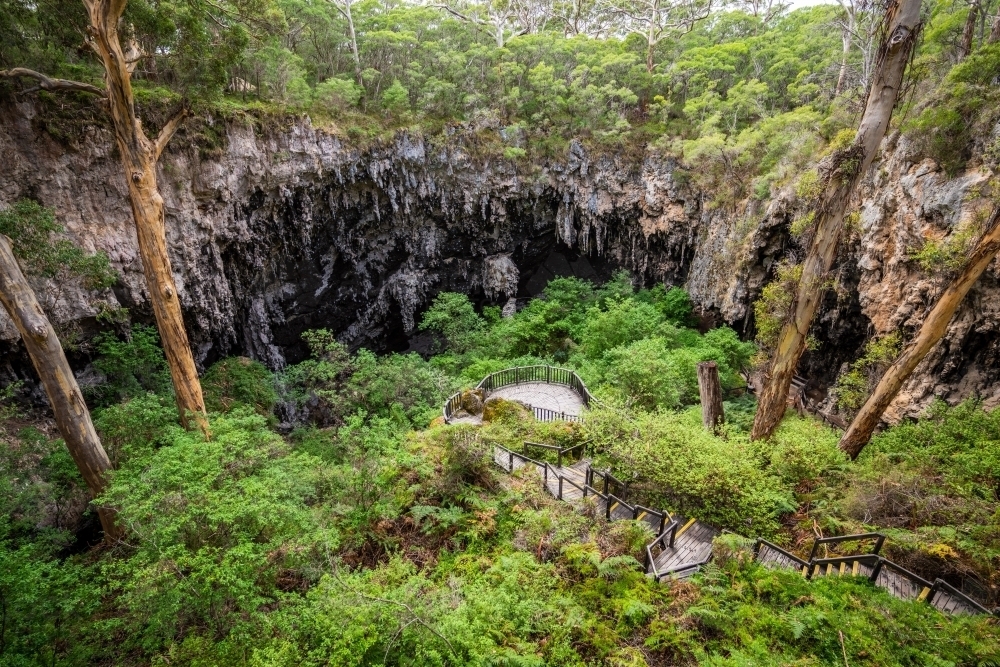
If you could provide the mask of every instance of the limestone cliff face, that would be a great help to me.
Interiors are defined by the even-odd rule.
[[[166,203],[168,244],[196,357],[202,363],[243,352],[277,368],[304,356],[300,333],[311,328],[328,327],[348,344],[382,350],[407,348],[422,310],[439,290],[463,291],[485,304],[536,294],[554,274],[602,279],[621,266],[651,283],[683,284],[707,314],[752,333],[751,304],[780,258],[801,252],[787,232],[796,204],[786,195],[736,213],[708,210],[701,196],[675,179],[676,161],[651,152],[639,159],[622,155],[593,157],[575,143],[562,161],[531,165],[476,155],[474,137],[460,130],[432,140],[405,133],[363,151],[299,118],[268,130],[245,123],[216,121],[210,132],[221,139],[211,152],[198,144],[193,128],[176,136],[161,164],[161,191]],[[896,145],[866,184],[861,201],[863,235],[845,245],[838,270],[840,289],[829,297],[818,331],[823,346],[803,364],[820,386],[831,381],[842,363],[852,360],[868,335],[914,325],[940,288],[941,279],[921,274],[907,253],[920,239],[948,234],[971,209],[965,194],[984,176],[973,174],[949,181],[927,164],[913,164]],[[68,234],[88,250],[106,250],[123,277],[120,285],[100,295],[63,284],[37,284],[54,321],[87,325],[105,304],[123,305],[148,318],[144,285],[124,182],[109,130],[95,123],[74,141],[56,141],[39,121],[37,107],[27,103],[0,108],[0,204],[28,195],[55,209]],[[945,342],[906,389],[917,409],[936,393],[951,399],[1000,391],[996,309],[1000,309],[1000,288],[995,267],[964,305]],[[0,313],[0,350],[6,350],[9,372],[17,372],[17,337],[11,323]]]

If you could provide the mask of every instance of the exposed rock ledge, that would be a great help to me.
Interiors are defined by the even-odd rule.
[[[652,152],[634,161],[622,156],[593,157],[575,143],[563,161],[531,166],[475,156],[461,130],[441,141],[400,132],[392,142],[361,151],[299,118],[274,131],[231,122],[215,129],[225,137],[224,148],[209,157],[179,133],[161,163],[161,188],[166,204],[169,248],[197,360],[203,364],[228,354],[247,353],[275,368],[303,357],[302,330],[327,327],[352,346],[405,349],[422,309],[439,290],[462,291],[491,304],[536,293],[551,275],[607,276],[615,267],[627,267],[646,280],[683,284],[706,312],[746,332],[752,327],[751,303],[781,257],[801,252],[787,234],[794,203],[788,195],[748,205],[741,215],[707,210],[698,194],[674,180],[676,161]],[[861,201],[862,229],[843,251],[836,275],[841,288],[828,298],[816,332],[823,346],[801,368],[821,386],[831,380],[842,363],[852,360],[868,335],[917,325],[943,280],[921,274],[907,254],[921,239],[944,237],[972,210],[966,193],[986,177],[977,172],[948,180],[928,162],[915,163],[900,141],[867,180]],[[148,313],[126,189],[108,129],[94,126],[68,146],[53,139],[36,120],[36,108],[28,103],[0,107],[0,203],[29,195],[54,208],[69,234],[85,248],[106,250],[123,277],[122,285],[102,295],[38,284],[51,315],[58,322],[87,321],[96,315],[100,300]],[[935,394],[953,401],[976,394],[1000,403],[1000,275],[995,264],[967,300],[944,342],[908,384],[893,416],[919,411]],[[16,331],[0,313],[0,348],[17,349]],[[5,354],[8,373],[24,373],[17,355]]]

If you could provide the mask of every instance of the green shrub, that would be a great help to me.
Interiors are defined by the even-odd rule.
[[[105,377],[105,382],[89,390],[103,404],[122,401],[149,392],[166,395],[172,390],[169,372],[163,351],[159,344],[159,335],[154,327],[134,324],[122,340],[112,333],[101,333],[93,339],[98,356],[93,364]]]
[[[118,274],[111,266],[108,256],[103,251],[89,256],[69,240],[51,238],[65,230],[56,222],[53,209],[41,207],[36,201],[23,199],[4,209],[0,209],[0,233],[11,239],[13,252],[20,262],[25,273],[47,277],[54,277],[62,271],[81,278],[85,286],[91,289],[102,289],[114,285],[118,280]]]
[[[195,627],[210,637],[223,637],[235,628],[261,618],[264,606],[280,600],[282,581],[288,577],[307,583],[314,563],[326,549],[337,548],[338,534],[323,529],[309,505],[321,498],[327,485],[325,472],[317,459],[304,454],[290,454],[280,437],[266,429],[266,420],[245,408],[211,420],[212,441],[205,442],[199,432],[175,431],[170,443],[147,456],[128,459],[116,473],[101,502],[116,507],[130,547],[126,558],[104,560],[102,568],[118,604],[126,632],[123,649],[156,651]]]
[[[358,104],[363,91],[354,81],[342,78],[331,77],[322,82],[317,84],[314,93],[314,103],[328,113],[341,112]]]
[[[269,370],[261,363],[244,357],[235,357],[221,360],[209,368],[202,379],[206,407],[209,411],[225,413],[239,406],[251,406],[259,415],[270,416],[278,399],[273,376]]]

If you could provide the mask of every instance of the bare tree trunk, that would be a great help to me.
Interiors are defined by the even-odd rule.
[[[971,4],[968,16],[964,26],[963,32],[959,46],[957,57],[959,62],[971,53],[976,24],[980,8],[980,2],[977,0]]]
[[[848,68],[848,62],[852,41],[855,22],[853,9],[848,11],[848,25],[844,28],[842,36],[842,61],[838,78],[834,94],[835,97],[842,94],[846,80]]]
[[[359,86],[363,86],[359,53],[355,28],[353,17],[351,0],[344,0],[345,10],[344,14],[348,23],[350,39],[356,79]]]
[[[17,327],[51,404],[57,425],[69,450],[93,497],[101,495],[106,487],[111,466],[109,459],[97,435],[81,392],[67,361],[56,333],[39,305],[32,289],[26,280],[12,251],[10,239],[0,234],[0,301]],[[98,508],[98,513],[107,541],[114,541],[121,535],[120,530],[114,521],[114,512],[107,508]]]
[[[180,304],[166,246],[163,200],[158,190],[156,164],[160,154],[186,112],[172,118],[161,131],[155,142],[147,138],[135,113],[130,77],[117,30],[126,0],[84,0],[90,19],[88,34],[89,42],[101,59],[105,69],[106,93],[116,139],[129,190],[131,207],[136,225],[138,244],[149,294],[171,375],[181,421],[187,428],[189,414],[194,414],[197,424],[207,435],[208,430],[201,387],[184,325]]]
[[[870,439],[882,416],[913,371],[944,335],[955,312],[967,293],[1000,251],[1000,207],[991,216],[986,231],[973,250],[963,269],[951,282],[927,316],[916,336],[886,372],[841,439],[839,445],[852,459],[856,458]]]
[[[710,361],[696,364],[703,421],[705,428],[715,433],[725,420],[722,396],[722,390],[716,362]]]
[[[992,43],[1000,41],[1000,13],[994,18],[992,23],[990,36],[989,37],[989,42]]]
[[[920,0],[899,0],[889,9],[887,36],[880,50],[880,66],[874,78],[859,129],[851,146],[835,152],[821,163],[820,169],[825,171],[826,191],[815,211],[816,229],[810,249],[802,265],[802,274],[786,320],[781,330],[758,405],[751,436],[753,440],[770,437],[784,415],[790,384],[799,361],[806,348],[808,331],[822,298],[827,275],[834,261],[845,212],[861,178],[872,162],[890,121],[905,70],[920,27]]]

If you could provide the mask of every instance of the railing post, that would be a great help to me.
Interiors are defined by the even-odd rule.
[[[563,480],[562,476],[558,476],[558,494],[557,499],[562,500],[563,492]]]
[[[666,521],[666,514],[661,514],[661,518],[657,535],[661,535],[662,534],[665,527]]]
[[[883,566],[883,560],[880,556],[875,565],[869,578],[872,583],[876,583],[881,570]],[[810,564],[811,566],[811,559]]]
[[[513,472],[514,469],[513,466],[514,455],[512,451],[508,450],[509,460],[509,472]]]
[[[561,449],[557,450],[557,463],[558,467],[562,468],[562,461],[563,451],[564,450]]]

